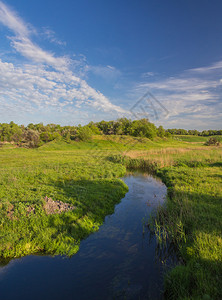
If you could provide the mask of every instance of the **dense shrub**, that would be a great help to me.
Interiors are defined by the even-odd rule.
[[[35,148],[39,146],[40,138],[39,132],[38,131],[27,128],[28,129],[24,130],[21,143],[23,144],[21,145],[31,148]]]
[[[84,127],[80,127],[78,128],[77,139],[81,141],[90,141],[92,138],[93,133],[91,129],[89,128],[91,127],[85,126]]]
[[[205,144],[205,145],[209,146],[213,145],[211,146],[219,146],[220,144],[220,142],[218,138],[214,137],[210,137],[206,143]]]

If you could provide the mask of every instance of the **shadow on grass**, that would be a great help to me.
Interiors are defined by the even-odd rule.
[[[73,204],[76,208],[82,212],[82,216],[89,215],[93,218],[100,220],[104,220],[105,215],[113,213],[115,204],[117,204],[124,196],[128,189],[124,182],[118,179],[109,179],[87,180],[82,180],[64,180],[53,182],[52,181],[52,185],[57,187],[65,198],[67,202]]]
[[[183,263],[177,266],[166,275],[165,280],[165,293],[166,299],[203,299],[222,299],[222,292],[220,279],[222,275],[222,261],[221,250],[222,246],[221,237],[222,220],[221,197],[217,196],[213,196],[203,193],[175,191],[171,188],[168,194],[169,198],[165,207],[161,209],[157,215],[158,223],[161,229],[159,232],[164,229],[168,232],[180,251],[180,253]]]
[[[214,167],[222,167],[222,162],[214,162],[216,163],[209,164],[209,166]]]
[[[100,179],[96,180],[64,180],[52,181],[47,185],[53,186],[53,190],[59,198],[52,196],[52,200],[59,200],[70,203],[75,207],[74,209],[60,214],[56,214],[46,215],[40,202],[36,208],[35,213],[26,214],[25,206],[13,221],[6,216],[4,225],[2,232],[0,248],[1,254],[4,258],[17,257],[37,253],[58,255],[57,254],[70,256],[74,254],[78,251],[81,240],[85,238],[91,233],[97,231],[102,224],[106,215],[112,214],[114,211],[115,204],[119,203],[127,191],[127,186],[119,179]],[[51,190],[50,188],[45,190]]]
[[[200,259],[196,260],[194,259],[187,262],[186,265],[178,265],[165,276],[164,284],[165,286],[164,298],[167,299],[177,300],[178,299],[199,299],[218,300],[222,299],[221,279],[222,267],[221,262],[205,259]]]
[[[73,205],[75,209],[66,213],[50,215],[49,218],[49,226],[55,229],[55,231],[52,238],[57,238],[60,234],[63,241],[66,237],[70,237],[76,241],[79,241],[85,238],[91,233],[97,231],[102,224],[106,216],[113,213],[115,206],[125,195],[128,189],[124,182],[118,179],[109,179],[87,180],[63,180],[50,183],[59,190],[59,192],[63,197],[62,201],[67,202]],[[65,252],[60,254],[66,254]]]

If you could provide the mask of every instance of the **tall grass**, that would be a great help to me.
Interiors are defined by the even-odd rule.
[[[195,149],[157,149],[149,151],[133,151],[124,157],[116,156],[109,157],[110,160],[122,163],[131,168],[140,168],[155,172],[166,184],[168,188],[168,198],[165,205],[159,208],[149,225],[156,235],[160,245],[166,243],[167,240],[172,241],[178,250],[183,264],[179,265],[165,276],[165,295],[167,299],[222,299],[221,279],[222,273],[222,147],[199,147]]]

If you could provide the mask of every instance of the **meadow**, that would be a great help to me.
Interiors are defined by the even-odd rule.
[[[125,136],[95,136],[90,142],[75,142],[53,141],[35,149],[29,149],[19,148],[11,144],[5,144],[0,149],[0,197],[1,201],[0,206],[0,257],[5,258],[11,258],[39,252],[43,253],[72,255],[78,251],[81,240],[87,237],[91,233],[96,231],[103,222],[106,215],[113,213],[115,205],[122,199],[129,188],[118,178],[125,174],[126,168],[147,170],[159,176],[168,187],[168,197],[165,205],[159,208],[149,224],[149,228],[155,233],[160,245],[164,246],[169,239],[174,243],[183,262],[165,276],[165,295],[167,299],[221,299],[222,251],[222,240],[221,236],[222,222],[222,147],[205,146],[202,140],[198,140],[190,142],[178,140],[171,138],[157,138],[152,141],[147,138],[141,138]],[[47,215],[43,207],[45,197],[71,204],[75,209],[64,213]],[[28,208],[34,208],[34,212]]]
[[[115,205],[126,194],[127,186],[119,179],[125,172],[125,166],[114,164],[100,157],[100,161],[91,155],[89,151],[85,149],[86,145],[75,145],[57,144],[58,148],[53,145],[40,149],[30,149],[3,147],[0,151],[1,166],[0,171],[0,185],[1,213],[0,236],[1,240],[0,249],[0,257],[16,257],[37,252],[72,255],[78,251],[80,240],[97,230],[103,222],[105,216],[112,213]],[[49,197],[53,200],[60,201],[73,205],[75,209],[62,214],[47,215],[43,208],[44,197]],[[29,207],[35,208],[35,212],[28,212]]]

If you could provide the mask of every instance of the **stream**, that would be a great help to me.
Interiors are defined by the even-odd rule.
[[[84,300],[141,299],[162,299],[164,271],[173,263],[163,263],[157,254],[157,244],[154,236],[152,236],[145,224],[149,218],[151,211],[164,202],[167,190],[165,185],[158,179],[146,174],[136,173],[128,174],[123,179],[130,190],[116,207],[114,213],[106,217],[104,223],[96,233],[92,234],[86,239],[81,242],[79,252],[71,258],[57,256],[53,257],[33,255],[11,260],[6,266],[0,266],[0,299],[5,300],[14,299],[31,300],[55,300],[59,299],[70,300]]]

